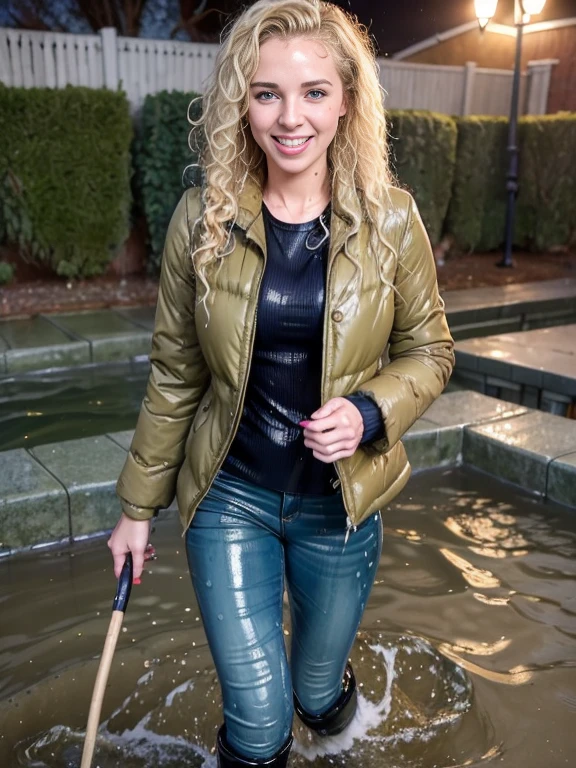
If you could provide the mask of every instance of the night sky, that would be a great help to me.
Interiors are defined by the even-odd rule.
[[[435,34],[476,19],[473,0],[332,0],[337,4],[356,14],[361,22],[367,25],[377,42],[382,55],[391,54]],[[576,0],[548,0],[543,12],[539,17],[534,17],[534,21],[543,21],[549,19],[576,17]],[[499,0],[497,14],[494,20],[502,23],[513,23],[514,0]]]

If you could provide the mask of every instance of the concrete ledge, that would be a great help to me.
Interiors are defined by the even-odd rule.
[[[32,546],[41,542],[62,540],[70,535],[70,527],[68,498],[63,485],[24,449],[18,449],[0,453],[0,555],[15,549]]]
[[[0,375],[9,375],[57,367],[68,367],[95,362],[122,361],[149,354],[154,316],[154,307],[137,307],[118,310],[106,310],[40,315],[29,319],[0,320]]]
[[[547,496],[553,500],[566,505],[576,507],[576,452],[559,457],[552,461],[549,467],[547,489]]]
[[[558,502],[576,508],[576,422],[505,402],[473,392],[454,392],[441,396],[409,430],[403,440],[414,471],[457,464],[468,464]],[[5,555],[65,539],[76,539],[105,532],[115,524],[120,513],[120,504],[115,495],[115,486],[134,432],[127,431],[0,453],[0,553]]]
[[[453,336],[457,340],[576,322],[576,278],[565,278],[557,280],[445,292],[442,296],[445,300],[448,319]]]
[[[470,387],[481,392],[561,415],[571,415],[576,403],[576,324],[499,335],[456,342],[456,366],[453,376],[454,383]]]
[[[576,452],[576,422],[538,411],[532,411],[514,418],[464,428],[463,462],[474,466],[543,496],[548,495],[550,479],[549,465],[564,455]],[[554,477],[556,484],[550,488],[557,499],[562,495],[560,475],[564,478],[563,468],[557,467]]]
[[[127,360],[149,353],[154,320],[155,308],[150,306],[140,307],[121,307],[103,310],[41,315],[28,319],[0,320],[0,376],[53,367],[65,367],[84,363]],[[566,278],[561,280],[445,292],[443,296],[451,331],[457,340],[576,322],[576,279]]]
[[[97,438],[86,438],[45,445],[30,449],[31,455],[52,475],[57,478],[68,494],[70,517],[70,535],[72,539],[101,530],[113,527],[118,520],[119,504],[115,492],[115,484],[126,459],[126,451],[115,441],[105,435]]]
[[[465,426],[491,422],[495,420],[507,419],[527,412],[527,408],[495,399],[475,392],[463,391],[443,395],[431,405],[421,418],[408,430],[403,440],[412,467],[416,470],[462,462],[463,435]]]

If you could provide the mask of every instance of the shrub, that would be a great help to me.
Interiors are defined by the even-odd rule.
[[[68,277],[89,276],[102,273],[123,244],[129,234],[130,186],[130,145],[132,130],[127,99],[124,93],[76,87],[61,89],[0,88],[0,148],[1,226],[7,239],[19,245],[23,256],[48,264],[59,274]]]
[[[443,226],[450,200],[456,157],[457,129],[454,119],[446,115],[424,111],[392,110],[388,113],[390,124],[389,131],[392,167],[401,185],[413,193],[432,242],[436,244],[441,238]]]
[[[515,243],[535,250],[546,250],[555,246],[572,244],[576,239],[576,113],[559,113],[553,115],[525,116],[519,122],[519,142],[520,156],[519,189],[515,227]]]
[[[508,127],[508,120],[503,117],[479,116],[457,118],[458,137],[454,181],[446,225],[447,231],[454,236],[456,247],[466,250],[490,250],[498,248],[502,242],[505,223],[506,201],[506,175],[507,163],[506,150]]]
[[[561,113],[556,115],[520,117],[518,128],[519,162],[519,191],[516,207],[514,238],[515,245],[536,250],[544,250],[573,242],[576,235],[576,221],[574,215],[574,202],[576,198],[576,114]],[[508,120],[501,117],[474,116],[458,119],[458,143],[456,172],[446,227],[460,248],[480,251],[497,249],[504,244],[507,197],[506,178],[509,161],[507,152]]]
[[[14,271],[12,265],[6,262],[0,261],[0,285],[9,283],[12,280]]]
[[[198,161],[198,149],[192,151],[188,144],[188,137],[191,127],[187,119],[188,109],[192,101],[199,94],[174,91],[164,91],[157,94],[147,96],[143,104],[134,149],[134,163],[136,174],[136,194],[147,220],[150,244],[149,271],[155,272],[159,270],[164,241],[171,216],[184,188],[201,183],[199,169],[188,167]],[[200,101],[193,103],[190,114],[194,119],[200,115]]]

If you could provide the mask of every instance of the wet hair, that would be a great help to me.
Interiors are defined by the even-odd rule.
[[[307,38],[322,43],[331,54],[342,82],[347,107],[328,150],[328,165],[334,206],[349,222],[344,250],[361,274],[361,265],[348,253],[347,242],[359,229],[363,219],[370,225],[371,251],[376,254],[389,245],[384,236],[384,222],[390,211],[389,189],[392,181],[388,158],[387,133],[382,91],[372,44],[365,28],[354,18],[333,4],[319,0],[258,0],[231,23],[225,33],[210,83],[202,99],[203,111],[200,120],[192,121],[191,141],[195,131],[201,131],[204,147],[201,160],[204,175],[202,215],[198,222],[192,257],[198,277],[209,292],[206,274],[207,267],[225,257],[235,247],[230,228],[238,214],[238,194],[249,177],[262,189],[266,176],[265,155],[252,136],[247,119],[250,83],[258,67],[260,46],[272,37],[280,39]],[[380,273],[384,283],[390,284],[380,264]]]

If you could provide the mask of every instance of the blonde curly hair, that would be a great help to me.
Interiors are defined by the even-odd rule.
[[[347,241],[358,231],[363,218],[369,222],[372,251],[378,254],[382,246],[391,249],[383,234],[383,223],[390,209],[388,191],[393,182],[388,159],[387,131],[382,92],[372,45],[366,30],[357,20],[333,4],[319,0],[258,0],[230,25],[221,45],[209,87],[202,98],[203,114],[199,121],[192,121],[191,143],[197,130],[201,132],[204,145],[201,161],[204,173],[202,216],[196,223],[198,229],[192,256],[196,273],[208,292],[207,269],[232,251],[234,243],[231,227],[238,214],[237,197],[249,177],[262,188],[266,177],[265,155],[253,138],[246,117],[249,105],[249,85],[258,67],[260,46],[268,39],[310,38],[323,43],[332,55],[343,85],[347,108],[328,151],[328,161],[333,203],[351,221],[343,249],[358,270],[362,266],[347,252]],[[380,272],[383,282],[389,285],[382,266]]]

